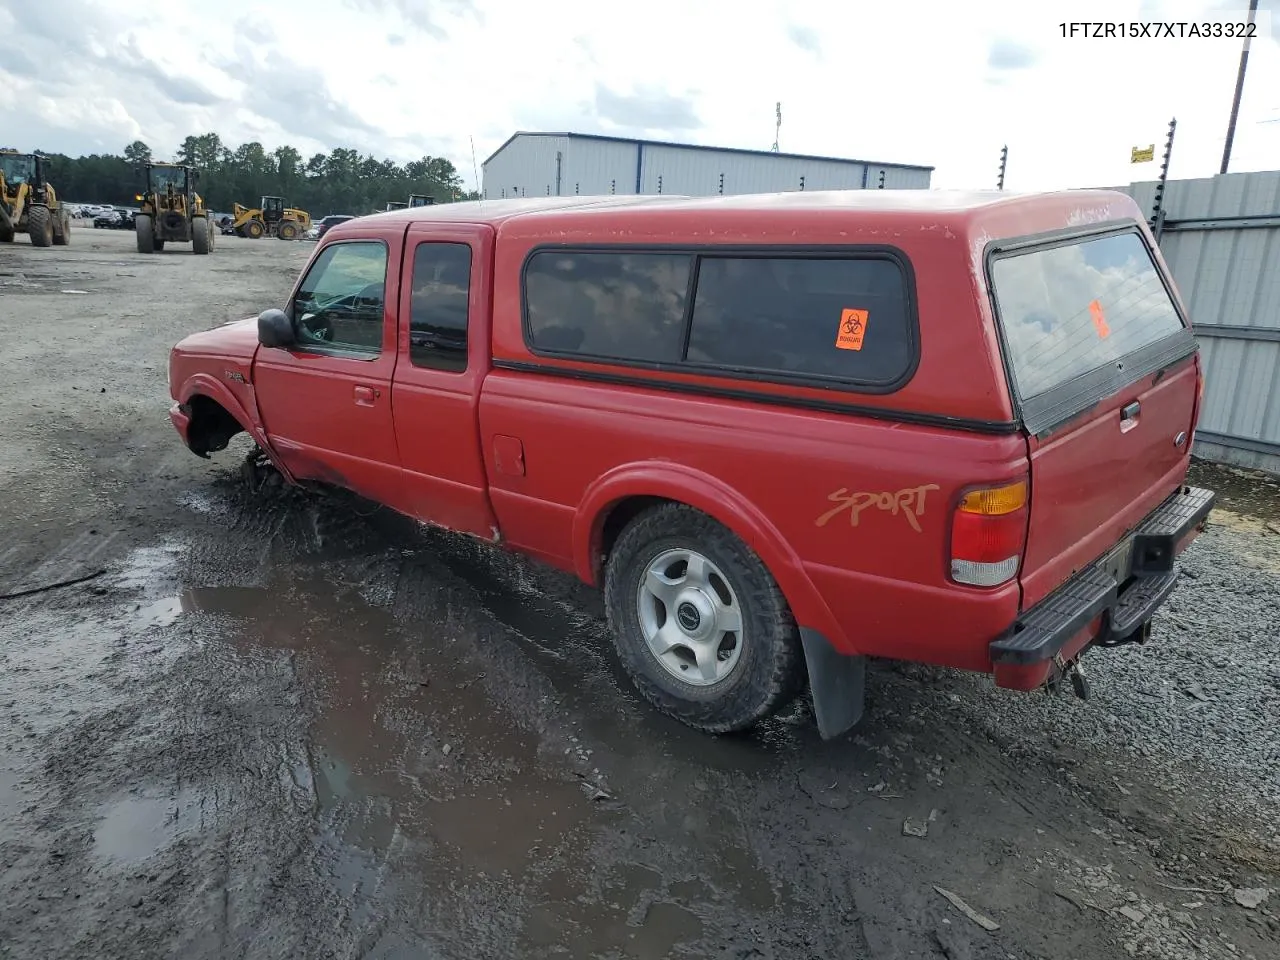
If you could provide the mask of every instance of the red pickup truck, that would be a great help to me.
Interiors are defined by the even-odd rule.
[[[851,190],[733,197],[585,197],[455,203],[362,217],[327,231],[284,307],[185,338],[170,355],[171,420],[192,452],[205,457],[245,430],[287,481],[336,484],[412,517],[516,549],[602,587],[617,653],[639,691],[656,707],[708,733],[745,729],[809,687],[822,736],[845,731],[861,717],[866,657],[897,658],[991,673],[1000,686],[1028,690],[1072,680],[1083,696],[1078,660],[1087,649],[1148,640],[1152,615],[1177,583],[1176,557],[1201,530],[1215,494],[1185,485],[1203,384],[1198,351],[1183,305],[1139,209],[1126,195],[1096,190],[1030,196]]]

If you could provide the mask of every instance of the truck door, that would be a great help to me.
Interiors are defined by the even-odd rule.
[[[1178,487],[1189,464],[1200,377],[1196,342],[1176,303],[1172,285],[1146,234],[1135,224],[1102,232],[1016,244],[995,253],[990,266],[991,285],[1003,334],[1010,381],[1030,440],[1031,510],[1021,577],[1024,607],[1036,603],[1075,572],[1101,556]]]
[[[253,378],[259,413],[273,446],[295,477],[334,483],[383,503],[394,490],[400,472],[391,407],[391,382],[396,359],[395,313],[401,245],[398,232],[385,236],[372,234],[330,243],[316,256],[296,288],[285,311],[293,318],[297,341],[288,348],[261,348],[256,355]]]
[[[402,495],[395,506],[408,514],[448,528],[491,538],[497,525],[488,497],[486,473],[479,435],[478,405],[481,386],[490,366],[489,330],[493,229],[487,225],[439,222],[412,223],[407,232],[399,310],[399,360],[392,389],[397,441],[404,470]]]

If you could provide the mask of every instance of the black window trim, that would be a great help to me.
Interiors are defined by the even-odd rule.
[[[473,302],[472,296],[476,272],[474,268],[478,250],[469,240],[439,239],[426,235],[415,238],[412,243],[412,249],[406,244],[405,257],[409,266],[409,282],[410,302],[408,328],[410,341],[408,354],[410,365],[419,370],[425,370],[457,376],[465,376],[472,368],[470,355],[472,342],[470,326],[470,313]],[[412,293],[416,267],[416,259],[418,251],[427,244],[436,245],[464,246],[468,252],[468,274],[466,324],[464,328],[465,344],[461,352],[464,362],[462,370],[451,370],[435,365],[418,363],[413,356],[413,316]]]
[[[381,245],[385,250],[383,336],[385,341],[386,309],[386,290],[390,273],[390,247],[385,239],[378,237],[350,237],[324,243],[317,251],[290,294],[286,312],[296,331],[297,319],[294,315],[294,308],[298,293],[315,266],[315,262],[330,248],[359,243],[375,243]],[[380,343],[376,352],[372,354],[356,350],[336,346],[328,347],[318,347],[310,342],[303,345],[295,339],[293,352],[373,363],[384,356],[384,344]]]
[[[915,270],[907,254],[893,245],[797,244],[577,244],[543,243],[530,248],[523,261],[520,276],[521,329],[525,348],[536,357],[672,373],[701,375],[726,379],[822,389],[858,394],[885,395],[897,392],[910,382],[919,366],[921,356]],[[763,259],[880,259],[892,261],[899,267],[903,282],[905,319],[909,359],[904,371],[891,381],[861,381],[833,376],[801,374],[687,361],[643,361],[586,353],[534,347],[529,318],[527,284],[528,269],[535,255],[546,253],[638,253],[686,255],[692,259],[683,319],[683,353],[687,353],[698,275],[703,257],[729,257]]]
[[[1186,315],[1145,234],[1137,221],[1125,218],[1100,222],[1084,227],[1073,227],[989,242],[984,249],[984,278],[988,299],[995,323],[1008,392],[1017,420],[1038,440],[1043,440],[1070,425],[1104,399],[1153,374],[1161,374],[1196,354],[1199,346]],[[1013,367],[1011,352],[993,280],[993,263],[1001,259],[1124,234],[1136,235],[1148,255],[1182,325],[1182,330],[1171,333],[1129,355],[1117,367],[1107,364],[1081,374],[1029,399],[1021,397]]]

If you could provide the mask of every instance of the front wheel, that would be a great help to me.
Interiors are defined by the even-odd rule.
[[[149,215],[139,214],[135,220],[136,246],[139,253],[149,254],[155,251],[152,219]]]
[[[728,529],[704,513],[674,502],[643,512],[622,533],[610,554],[605,579],[605,601],[609,623],[621,662],[640,693],[659,710],[705,733],[725,733],[745,729],[777,711],[800,692],[805,681],[799,631],[781,590],[759,557]]]
[[[193,253],[197,255],[207,255],[210,251],[212,234],[206,217],[194,217],[191,221],[191,229]]]
[[[39,205],[34,205],[29,208],[27,229],[32,245],[36,247],[50,247],[54,241],[54,233],[52,212],[47,206]]]

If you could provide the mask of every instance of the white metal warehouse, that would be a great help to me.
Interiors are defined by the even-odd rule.
[[[691,196],[844,189],[929,189],[933,167],[813,156],[571,133],[517,132],[483,163],[483,196],[487,199],[516,197],[662,193]]]

